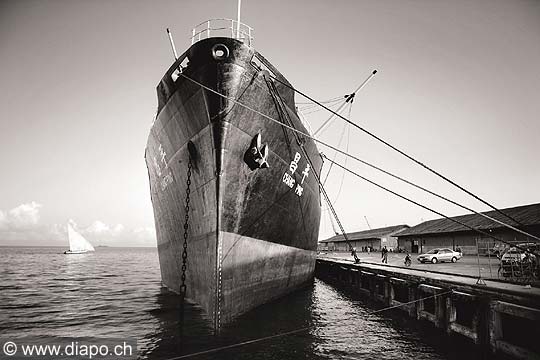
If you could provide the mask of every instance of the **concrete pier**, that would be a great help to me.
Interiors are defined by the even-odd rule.
[[[319,258],[316,265],[316,277],[344,286],[364,297],[377,301],[386,306],[396,307],[409,317],[431,324],[443,333],[462,337],[481,347],[489,354],[498,354],[517,359],[540,359],[540,343],[537,336],[540,332],[540,289],[487,280],[484,285],[476,283],[474,278],[450,274],[432,273],[428,271],[369,263],[354,264],[346,260]]]

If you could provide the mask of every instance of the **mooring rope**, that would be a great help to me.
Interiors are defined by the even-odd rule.
[[[443,214],[426,206],[419,203],[383,186],[349,169],[338,163],[333,161],[323,154],[322,155],[323,157],[332,162],[337,166],[362,179],[392,194],[416,205],[434,213],[449,220],[453,222],[461,225],[471,230],[479,233],[483,235],[506,244],[516,247],[527,252],[532,252],[527,249],[511,243],[481,230],[472,227],[460,221]]]
[[[308,326],[289,331],[268,336],[245,341],[233,344],[197,352],[166,359],[167,360],[175,360],[184,359],[207,354],[214,353],[233,348],[236,348],[251,344],[262,342],[264,341],[304,332],[309,330],[313,327]],[[449,294],[452,290],[443,292],[407,302],[394,305],[370,312],[363,316],[368,316],[415,303],[421,301]],[[327,326],[337,324],[343,320],[337,320],[334,322],[330,322],[324,325]]]
[[[363,132],[414,162],[461,190],[488,206],[505,217],[513,221],[517,224],[523,226],[523,224],[518,221],[473,193],[435,170],[416,159],[373,133],[346,118],[319,102],[315,100],[301,91],[274,76],[269,75],[274,79],[282,84],[320,106]]]
[[[402,178],[355,156],[347,153],[325,142],[292,127],[282,123],[282,122],[273,118],[242,103],[236,99],[222,94],[217,91],[212,89],[189,77],[182,73],[180,73],[181,76],[209,91],[215,94],[231,101],[271,121],[287,128],[318,143],[355,160],[363,164],[386,174],[428,193],[453,204],[499,224],[505,227],[537,240],[540,241],[540,238],[517,228],[513,226],[498,220],[487,215],[476,211],[447,198],[441,195],[435,193],[403,178]],[[494,238],[490,234],[489,237]],[[511,245],[517,247],[517,246],[513,244]],[[475,228],[474,231],[478,231]]]

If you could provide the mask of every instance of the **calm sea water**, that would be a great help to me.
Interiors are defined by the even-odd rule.
[[[137,338],[139,359],[165,359],[307,327],[306,331],[192,358],[197,359],[455,359],[479,358],[474,350],[451,342],[439,332],[408,319],[396,312],[369,313],[381,308],[318,280],[311,285],[285,298],[258,308],[225,327],[219,337],[212,335],[200,309],[188,304],[181,336],[179,318],[178,297],[161,288],[157,249],[129,248],[98,248],[96,253],[64,256],[61,248],[18,248],[0,247],[0,337],[95,337]]]

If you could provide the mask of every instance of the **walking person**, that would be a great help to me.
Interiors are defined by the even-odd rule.
[[[382,254],[382,263],[386,263],[386,264],[388,263],[387,259],[388,255],[388,251],[386,247],[387,246],[384,246],[381,252]]]
[[[407,250],[406,255],[404,262],[404,263],[407,267],[411,266],[411,261],[412,263],[411,258],[409,253]]]

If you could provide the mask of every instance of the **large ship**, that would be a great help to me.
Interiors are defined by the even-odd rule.
[[[157,86],[158,111],[149,135],[145,155],[149,176],[163,285],[178,293],[184,283],[186,298],[202,306],[215,329],[253,308],[289,293],[312,280],[314,271],[320,219],[320,199],[319,176],[322,165],[322,158],[304,123],[297,114],[292,86],[276,68],[253,48],[252,28],[233,20],[220,19],[204,22],[192,31],[192,46],[175,60]],[[190,199],[186,209],[186,193]],[[184,247],[185,227],[187,240]]]

